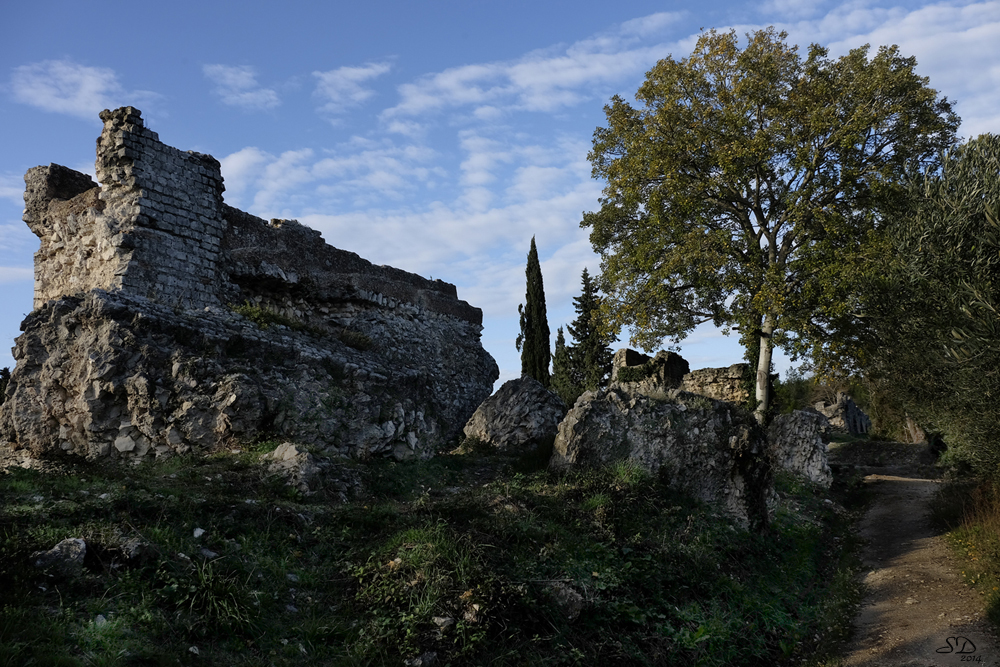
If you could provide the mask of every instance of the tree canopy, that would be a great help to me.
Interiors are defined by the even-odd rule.
[[[585,213],[581,225],[591,229],[590,240],[602,259],[600,281],[604,314],[610,329],[631,328],[633,343],[651,351],[666,337],[678,342],[703,321],[741,331],[744,344],[759,346],[757,382],[758,418],[768,405],[767,377],[773,343],[797,352],[834,345],[842,328],[858,325],[857,299],[852,298],[855,260],[885,211],[901,206],[905,193],[900,183],[906,164],[934,165],[939,151],[954,144],[958,120],[949,103],[915,73],[915,59],[901,56],[897,47],[882,47],[869,59],[867,45],[834,60],[823,47],[812,44],[804,60],[785,35],[770,28],[749,34],[742,49],[735,33],[704,32],[689,58],[663,58],[648,72],[634,107],[616,95],[605,108],[608,125],[595,131],[590,159],[594,176],[606,182],[598,211]]]
[[[1000,394],[1000,136],[985,134],[943,154],[939,170],[921,172],[915,169],[908,180],[909,205],[888,216],[884,227],[885,259],[872,258],[863,299],[870,325],[851,341],[855,364],[863,370],[874,390],[881,430],[898,429],[909,416],[925,429],[943,435],[953,454],[993,476],[1000,472],[1000,447],[995,440],[1000,424],[995,402]]]
[[[539,381],[543,386],[548,387],[550,382],[549,365],[551,357],[549,345],[550,334],[547,319],[543,280],[534,236],[532,238],[526,266],[526,303],[519,305],[520,323],[520,333],[516,340],[516,347],[521,353],[522,375],[528,375]]]

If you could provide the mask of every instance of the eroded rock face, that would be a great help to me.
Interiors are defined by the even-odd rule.
[[[768,427],[768,438],[776,464],[784,469],[804,477],[815,483],[829,487],[832,482],[832,472],[828,465],[827,446],[829,439],[830,424],[824,416],[815,412],[800,411],[796,410],[789,414],[777,415]]]
[[[568,410],[559,396],[543,387],[536,379],[527,376],[504,383],[498,391],[482,403],[465,426],[464,432],[467,437],[475,437],[500,451],[520,454],[544,450],[552,446],[560,422]]]
[[[427,457],[456,436],[490,390],[500,371],[480,342],[482,311],[457,298],[455,286],[368,262],[355,254],[326,245],[317,232],[289,219],[267,222],[224,204],[220,165],[213,157],[167,147],[145,126],[136,108],[101,112],[104,128],[98,143],[97,186],[86,176],[55,164],[27,172],[25,221],[42,242],[36,257],[35,309],[25,320],[13,354],[17,362],[0,415],[0,443],[41,457],[57,453],[131,459],[211,449],[264,434],[315,446],[326,455]],[[234,311],[237,305],[257,323]]]
[[[764,435],[750,414],[740,406],[674,390],[658,399],[635,391],[627,385],[613,384],[606,388],[584,394],[560,423],[549,468],[562,471],[575,466],[602,466],[624,459],[634,462],[651,472],[665,475],[673,486],[703,501],[717,504],[728,514],[747,524],[758,526],[766,523],[768,498],[771,493],[772,460]]]
[[[616,351],[612,363],[611,382],[628,383],[633,390],[648,394],[677,388],[681,383],[683,378],[689,371],[689,363],[677,353],[661,350],[651,357],[626,348]]]

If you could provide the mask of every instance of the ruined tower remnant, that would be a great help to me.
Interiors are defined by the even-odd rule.
[[[454,436],[491,389],[499,371],[480,343],[482,311],[458,299],[455,286],[370,262],[324,243],[319,233],[291,220],[265,221],[226,205],[219,162],[210,156],[168,147],[145,125],[137,108],[126,107],[100,113],[105,127],[97,143],[97,185],[88,176],[58,165],[30,169],[26,175],[24,220],[42,242],[35,258],[35,309],[25,320],[13,354],[17,362],[0,413],[0,445],[29,449],[35,456],[63,452],[89,457],[140,458],[216,447],[269,436],[315,445],[332,455],[426,457]]]

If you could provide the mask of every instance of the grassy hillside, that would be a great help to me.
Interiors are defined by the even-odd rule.
[[[356,465],[365,480],[366,494],[343,505],[318,494],[304,498],[258,464],[259,454],[277,443],[266,443],[257,451],[199,459],[177,458],[130,468],[83,465],[64,475],[13,469],[0,478],[0,665],[717,665],[800,664],[804,657],[816,658],[846,631],[842,624],[857,596],[851,575],[849,517],[822,489],[779,477],[780,505],[768,533],[752,534],[628,465],[558,477],[523,463],[474,451],[450,453],[427,462]],[[32,566],[30,555],[73,536],[86,539],[89,553],[82,574],[68,577],[45,573]]]

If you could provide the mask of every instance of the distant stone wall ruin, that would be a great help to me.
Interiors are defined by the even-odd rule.
[[[747,401],[747,391],[742,383],[748,364],[740,363],[724,368],[708,368],[690,371],[688,362],[674,352],[661,351],[652,357],[627,348],[620,348],[613,356],[611,382],[626,382],[637,385],[632,389],[646,393],[678,389],[717,400],[739,403]]]
[[[35,309],[24,322],[13,353],[17,362],[0,413],[0,443],[41,455],[63,452],[84,456],[134,458],[211,449],[261,437],[278,437],[318,446],[328,453],[355,456],[426,457],[456,435],[499,377],[496,363],[480,344],[482,311],[458,299],[454,285],[371,263],[350,252],[325,245],[318,232],[291,220],[266,221],[224,204],[220,163],[210,156],[168,147],[145,125],[137,108],[126,107],[100,114],[105,126],[97,144],[97,185],[88,176],[55,164],[27,172],[24,220],[41,241],[35,257]],[[233,309],[250,306],[265,319],[255,324]]]

